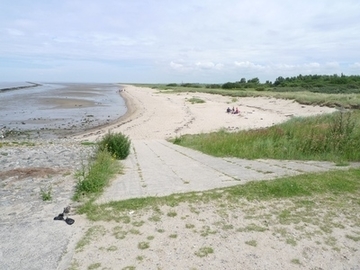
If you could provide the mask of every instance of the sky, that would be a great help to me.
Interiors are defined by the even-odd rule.
[[[158,0],[10,0],[0,2],[0,82],[17,82],[21,81],[44,82],[176,83],[220,83],[238,81],[242,78],[250,79],[258,77],[261,82],[273,81],[280,76],[286,77],[313,74],[333,74],[360,75],[360,0],[303,0],[299,1],[283,0]]]

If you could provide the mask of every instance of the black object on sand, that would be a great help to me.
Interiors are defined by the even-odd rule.
[[[53,218],[55,219],[53,220],[64,220],[64,214],[62,213],[57,216]]]
[[[66,209],[65,207],[63,213],[60,213],[58,216],[54,217],[54,220],[64,220],[68,225],[72,225],[75,221],[74,219],[70,218],[67,216],[69,213],[71,208],[69,207],[71,206],[67,206]],[[66,218],[63,217],[66,216]]]
[[[75,221],[74,219],[70,218],[66,218],[65,221],[68,225],[72,225]]]

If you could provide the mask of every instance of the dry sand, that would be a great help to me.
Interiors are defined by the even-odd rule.
[[[225,96],[202,93],[196,93],[166,94],[150,88],[141,88],[133,86],[126,86],[125,91],[121,94],[127,101],[128,113],[117,123],[98,130],[92,131],[75,137],[79,139],[95,140],[99,138],[109,130],[116,132],[121,132],[127,135],[132,139],[162,139],[173,138],[185,134],[192,134],[205,133],[218,130],[222,128],[229,130],[238,130],[260,128],[269,126],[286,121],[292,117],[301,116],[307,116],[334,112],[335,108],[302,105],[291,100],[283,100],[263,97],[251,98],[234,98]],[[240,111],[239,115],[226,113],[227,107],[237,107]],[[202,99],[205,103],[192,104],[188,100],[194,97]]]
[[[116,213],[116,221],[90,222],[83,231],[85,239],[90,240],[77,249],[72,259],[71,269],[319,269],[360,269],[360,248],[359,243],[360,227],[359,206],[353,206],[350,201],[334,208],[327,207],[334,198],[324,196],[321,202],[311,203],[312,198],[304,198],[289,200],[275,200],[264,202],[241,200],[235,203],[224,201],[215,201],[208,203],[182,203],[174,207],[162,206],[158,208]],[[127,101],[129,112],[117,124],[74,137],[79,140],[96,140],[110,130],[126,134],[133,140],[147,140],[172,138],[184,134],[193,134],[213,131],[222,128],[229,130],[239,130],[265,127],[285,121],[293,116],[307,116],[332,112],[336,109],[314,106],[304,106],[290,100],[281,100],[270,98],[240,98],[236,100],[230,97],[199,93],[165,94],[152,89],[127,86],[122,94]],[[239,107],[240,115],[234,115],[225,113],[226,107]],[[187,100],[193,97],[203,99],[206,103],[192,104]],[[309,201],[309,207],[304,207],[303,201]]]

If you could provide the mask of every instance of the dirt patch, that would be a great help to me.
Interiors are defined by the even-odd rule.
[[[2,179],[3,180],[14,176],[15,180],[20,180],[31,177],[34,178],[43,178],[59,174],[65,173],[66,171],[65,169],[61,168],[58,169],[50,168],[34,167],[31,167],[27,168],[18,168],[2,172],[0,172],[0,179]]]

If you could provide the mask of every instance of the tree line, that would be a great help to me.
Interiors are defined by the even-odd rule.
[[[193,83],[183,83],[179,85],[175,84],[169,84],[166,86],[177,86],[197,88],[203,87],[217,89],[221,88],[229,90],[234,89],[254,89],[258,91],[264,91],[268,90],[281,92],[284,91],[303,91],[305,90],[313,92],[340,93],[360,93],[360,75],[353,75],[347,76],[341,73],[341,75],[336,74],[330,75],[301,75],[290,77],[284,77],[280,76],[276,78],[274,82],[268,80],[264,83],[261,83],[258,77],[250,79],[242,78],[238,81],[232,82],[227,82],[223,84],[208,84],[204,85]]]

